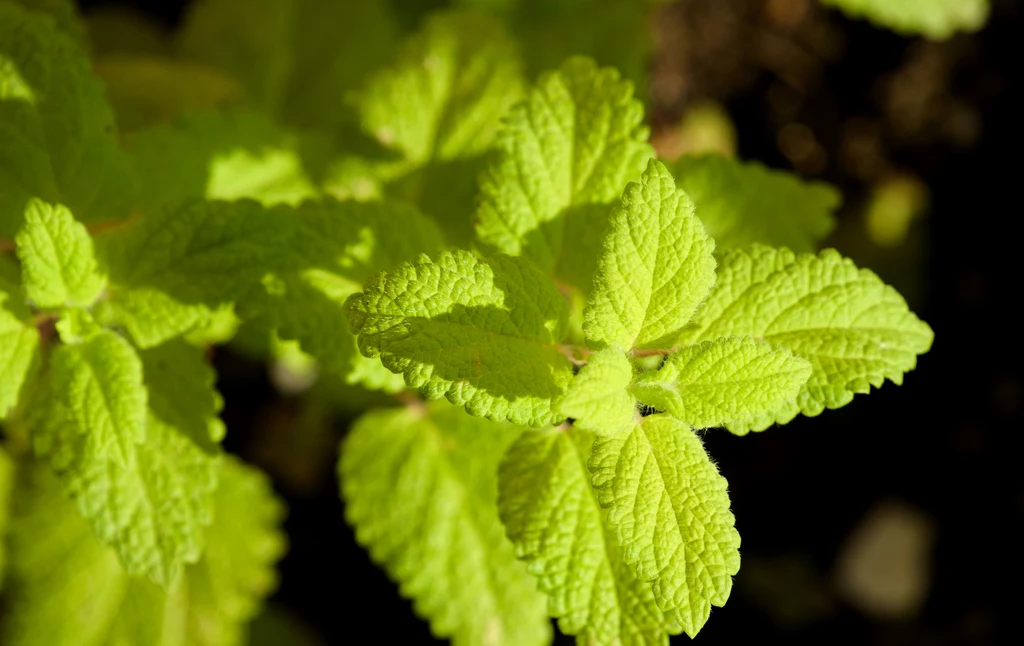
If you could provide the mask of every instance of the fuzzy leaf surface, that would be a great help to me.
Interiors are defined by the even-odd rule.
[[[116,552],[97,541],[88,523],[75,513],[74,505],[61,492],[59,482],[37,465],[29,467],[20,479],[10,546],[16,558],[10,597],[11,607],[15,609],[0,628],[0,640],[12,646],[113,646],[121,644],[152,644],[162,646],[236,646],[245,643],[246,623],[255,613],[275,584],[273,564],[281,554],[285,542],[279,526],[282,505],[275,499],[264,476],[232,459],[221,462],[219,487],[216,496],[216,522],[206,530],[206,550],[200,562],[187,568],[166,592],[148,580],[130,577],[118,560]]]
[[[920,34],[934,40],[944,40],[959,31],[971,32],[980,29],[987,21],[990,11],[989,0],[822,0],[823,4],[834,6],[852,17],[865,18],[878,25],[907,35]]]
[[[87,222],[124,216],[130,206],[134,185],[127,161],[118,148],[113,116],[100,84],[92,75],[88,58],[78,43],[58,29],[48,16],[5,1],[0,7],[0,174],[0,235],[11,236],[20,228],[27,201],[33,197],[65,204],[78,219]]]
[[[211,494],[216,485],[216,459],[202,452],[193,441],[147,409],[147,390],[143,380],[143,363],[126,341],[107,330],[80,344],[60,347],[53,354],[52,379],[42,387],[34,406],[33,437],[37,453],[47,456],[82,515],[89,519],[100,541],[115,548],[126,570],[133,575],[143,574],[162,586],[169,586],[181,564],[197,561],[202,548],[202,529],[211,522]]]
[[[413,408],[370,411],[357,421],[344,444],[339,465],[339,475],[348,518],[359,541],[398,584],[402,595],[412,600],[416,613],[430,622],[432,632],[439,638],[450,638],[455,646],[480,646],[498,644],[529,646],[548,644],[551,636],[544,608],[545,601],[523,564],[518,562],[500,523],[497,508],[497,468],[502,455],[523,428],[473,417],[440,401],[421,410]]]
[[[660,369],[643,374],[633,385],[632,392],[642,403],[670,414],[692,427],[701,428],[720,426],[730,422],[741,423],[769,413],[795,398],[810,376],[812,369],[811,363],[784,348],[778,348],[750,337],[728,337],[689,346],[671,355]]]
[[[623,194],[621,206],[613,212],[592,293],[584,314],[584,330],[588,344],[593,347],[609,347],[629,350],[635,347],[670,347],[682,328],[706,296],[715,280],[714,242],[694,214],[694,207],[687,195],[676,188],[673,178],[663,164],[652,159],[639,182],[630,183]]]
[[[512,110],[496,143],[500,156],[481,176],[481,201],[477,213],[477,236],[485,243],[508,255],[522,255],[535,263],[543,272],[560,277],[579,288],[588,289],[595,264],[590,251],[603,236],[613,201],[617,200],[628,181],[639,176],[653,152],[648,144],[642,104],[634,98],[632,84],[621,79],[615,70],[599,68],[589,59],[572,58],[552,73],[544,74],[522,104]]]
[[[732,576],[738,572],[740,539],[730,507],[726,482],[706,453],[700,440],[689,427],[668,415],[647,416],[629,433],[616,437],[601,437],[595,442],[589,464],[601,506],[607,509],[608,522],[614,529],[627,563],[634,567],[638,578],[652,582],[655,598],[660,609],[674,612],[674,616],[688,635],[694,637],[708,619],[711,607],[724,605],[732,588]]]
[[[499,513],[517,554],[538,579],[540,589],[548,594],[548,612],[558,619],[560,631],[577,636],[577,644],[639,646],[668,645],[668,635],[681,632],[670,614],[659,609],[650,584],[639,580],[624,559],[624,555],[590,484],[590,475],[586,465],[595,437],[576,426],[564,431],[552,428],[527,431],[510,447],[499,469]]]
[[[70,211],[62,205],[50,205],[35,198],[28,202],[25,212],[25,224],[16,236],[17,253],[22,265],[22,278],[26,295],[38,308],[55,308],[67,306],[87,306],[93,303],[105,286],[104,277],[99,274],[91,238],[84,225],[76,221]]]
[[[593,354],[587,363],[572,380],[564,396],[556,402],[554,410],[562,416],[575,419],[573,426],[597,433],[614,435],[628,428],[633,424],[636,413],[636,400],[628,390],[633,377],[633,368],[627,356],[621,350],[607,349]]]
[[[827,183],[804,181],[794,174],[768,168],[756,162],[744,162],[716,155],[684,156],[669,166],[678,185],[693,201],[698,216],[715,242],[717,251],[722,252],[746,247],[754,243],[786,247],[798,252],[816,251],[818,245],[835,227],[834,213],[841,201],[841,195]]]
[[[379,357],[387,369],[404,374],[407,384],[434,400],[443,396],[475,415],[538,426],[558,422],[562,418],[552,411],[552,402],[563,393],[572,377],[571,364],[558,345],[566,331],[569,305],[549,279],[521,259],[500,255],[483,261],[468,251],[442,252],[435,261],[425,256],[415,263],[405,263],[391,271],[379,273],[368,281],[363,292],[352,295],[344,305],[352,330],[358,337],[360,351],[367,357]]]
[[[880,387],[886,378],[900,385],[904,374],[916,366],[917,356],[929,350],[934,336],[931,328],[912,313],[901,296],[869,270],[859,269],[832,249],[816,254],[797,255],[787,250],[756,246],[748,251],[734,251],[724,259],[715,288],[679,341],[685,345],[731,336],[754,336],[787,349],[811,362],[814,371],[798,395],[769,414],[749,422],[732,424],[727,427],[737,433],[764,429],[774,423],[786,423],[801,413],[814,417],[827,408],[838,408],[850,402],[855,394],[867,393],[871,386]]]

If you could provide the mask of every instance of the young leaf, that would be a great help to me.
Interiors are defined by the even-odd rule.
[[[88,59],[77,43],[57,29],[52,20],[43,14],[27,11],[9,1],[0,4],[0,141],[5,142],[0,148],[0,235],[11,236],[20,228],[26,204],[31,197],[64,204],[83,222],[115,218],[126,214],[132,198],[133,184],[128,163],[118,149],[112,113],[103,95],[102,87],[91,74]]]
[[[326,201],[306,202],[289,217],[296,230],[291,244],[294,251],[285,264],[264,277],[262,288],[239,304],[239,312],[248,319],[257,319],[263,326],[276,331],[281,339],[298,340],[303,350],[316,358],[324,369],[342,376],[350,383],[358,382],[396,392],[405,388],[403,379],[383,368],[379,360],[360,355],[341,309],[347,297],[358,291],[371,275],[417,257],[420,253],[435,252],[443,246],[442,234],[431,221],[410,205],[389,201],[367,203]]]
[[[203,453],[194,442],[146,408],[147,394],[143,381],[142,362],[126,342],[107,330],[80,344],[60,347],[53,354],[52,381],[44,383],[33,406],[37,417],[32,423],[36,451],[49,459],[81,513],[88,518],[101,541],[115,548],[129,574],[145,574],[164,587],[172,582],[180,564],[197,561],[202,547],[202,528],[210,523],[211,494],[216,485],[215,459]]]
[[[40,339],[38,331],[31,323],[18,314],[27,315],[27,312],[18,312],[18,307],[8,308],[9,294],[0,288],[0,420],[4,419],[8,413],[18,402],[22,388],[36,363]]]
[[[105,286],[105,281],[98,271],[91,237],[85,227],[74,219],[70,211],[62,205],[51,205],[37,199],[31,199],[26,206],[24,225],[16,236],[17,254],[22,264],[23,285],[27,296],[37,307],[46,309],[70,306],[89,306],[95,301]]]
[[[526,431],[509,449],[499,469],[499,511],[509,537],[515,546],[517,556],[525,561],[531,573],[538,577],[540,589],[548,595],[548,613],[558,618],[560,631],[576,636],[578,644],[597,645],[668,646],[668,634],[678,634],[681,630],[669,614],[658,608],[650,584],[637,579],[624,556],[590,485],[586,463],[595,437],[577,426],[564,430],[550,428]]]
[[[13,609],[0,629],[0,641],[11,646],[102,646],[112,644],[159,644],[163,646],[237,646],[244,643],[246,621],[256,614],[261,600],[275,585],[272,563],[280,556],[285,542],[278,528],[282,506],[273,496],[264,476],[230,458],[221,463],[214,524],[205,530],[207,549],[199,563],[187,568],[166,593],[148,580],[130,577],[121,566],[114,551],[101,544],[60,491],[59,484],[41,468],[29,464],[18,486],[10,547],[15,558],[10,602]]]
[[[776,410],[784,403],[794,399],[810,376],[812,368],[809,362],[786,349],[749,337],[728,337],[687,347],[671,355],[660,370],[647,372],[639,377],[633,385],[632,392],[642,403],[670,414],[692,427],[701,428],[720,426],[729,422],[742,423]]]
[[[880,387],[886,378],[900,385],[904,373],[916,367],[916,356],[929,350],[934,335],[930,327],[911,313],[902,297],[868,270],[860,269],[831,249],[814,256],[756,246],[749,251],[736,251],[725,257],[716,286],[679,341],[685,345],[730,336],[755,336],[775,346],[781,346],[810,361],[814,370],[795,400],[787,401],[765,416],[749,422],[729,424],[728,428],[736,433],[764,429],[776,422],[785,424],[798,414],[817,416],[826,408],[838,408],[850,402],[855,394],[868,392],[871,386]]]
[[[292,251],[288,245],[294,229],[286,210],[266,208],[253,201],[242,200],[237,202],[188,202],[178,207],[152,212],[128,225],[96,237],[97,253],[111,283],[109,300],[105,313],[112,323],[123,325],[140,347],[152,347],[211,321],[213,310],[261,287],[260,281],[270,268],[280,266]]]
[[[477,233],[481,240],[506,254],[526,256],[547,274],[559,276],[578,287],[588,288],[593,272],[592,246],[603,236],[610,207],[627,181],[640,175],[653,150],[648,145],[642,105],[634,98],[632,84],[621,79],[614,69],[600,69],[588,59],[572,58],[556,71],[543,75],[525,101],[512,111],[497,142],[501,157],[486,170],[481,179],[481,200],[477,215]]]
[[[466,250],[439,254],[436,261],[423,256],[417,263],[407,263],[369,279],[363,292],[352,295],[344,305],[353,333],[357,334],[361,353],[369,357],[380,357],[386,368],[403,374],[409,387],[422,390],[432,400],[443,396],[475,415],[537,426],[562,421],[551,409],[552,401],[561,395],[572,378],[572,366],[558,346],[567,326],[568,304],[554,285],[533,267],[518,259],[500,255],[483,261]]]
[[[554,409],[560,415],[574,419],[574,427],[602,434],[614,435],[628,428],[634,423],[636,412],[636,401],[628,389],[633,377],[633,368],[627,356],[620,350],[606,349],[592,355],[588,362],[572,380],[564,396],[555,402]]]
[[[522,429],[509,424],[491,423],[439,402],[426,407],[370,411],[356,422],[343,446],[338,470],[349,522],[354,526],[357,540],[368,549],[372,558],[399,584],[402,594],[412,599],[416,613],[430,621],[432,632],[440,638],[451,638],[454,646],[483,646],[487,644],[542,645],[550,641],[550,629],[544,611],[544,598],[521,563],[516,561],[511,544],[506,539],[497,514],[497,467],[502,455]]]
[[[714,244],[695,215],[693,205],[687,195],[676,188],[673,178],[660,162],[651,160],[639,182],[629,183],[622,197],[622,205],[613,212],[592,293],[584,314],[584,330],[589,346],[629,350],[635,347],[670,347],[683,327],[706,296],[715,280]]]
[[[698,156],[684,156],[669,166],[679,186],[694,201],[697,215],[714,241],[719,252],[746,247],[754,243],[787,247],[799,252],[816,250],[818,245],[835,227],[834,211],[839,205],[842,197],[830,186],[821,182],[805,182],[793,174],[768,168],[756,162],[744,162],[716,155]]]
[[[821,0],[824,4],[836,7],[855,18],[866,18],[876,24],[904,34],[921,34],[931,39],[940,40],[949,38],[957,31],[975,31],[981,28],[987,20],[990,12],[989,0]]]
[[[619,437],[601,437],[596,440],[589,463],[600,504],[608,510],[608,522],[615,530],[627,563],[634,566],[639,579],[652,582],[658,607],[671,612],[689,636],[694,637],[708,619],[711,606],[723,606],[731,591],[732,577],[739,569],[739,535],[735,528],[726,490],[727,484],[705,452],[700,440],[685,424],[665,415],[648,416],[630,432]]]

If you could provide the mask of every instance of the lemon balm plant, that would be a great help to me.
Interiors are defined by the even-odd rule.
[[[839,407],[887,380],[899,383],[932,342],[932,332],[879,277],[817,243],[832,229],[835,190],[754,164],[714,156],[657,161],[632,83],[611,67],[557,49],[541,26],[506,13],[438,12],[407,35],[377,2],[338,3],[337,8],[300,0],[209,0],[195,5],[179,35],[152,51],[123,50],[89,59],[90,39],[69,3],[1,0],[0,13],[0,411],[6,445],[0,456],[0,531],[5,532],[3,644],[236,644],[275,584],[274,565],[285,549],[282,505],[259,470],[225,453],[210,348],[231,343],[237,329],[296,344],[325,373],[358,387],[395,395],[395,406],[364,411],[340,445],[338,482],[355,535],[439,636],[460,644],[546,644],[551,621],[584,644],[664,644],[673,633],[694,636],[728,596],[741,559],[726,483],[700,441],[704,428],[743,435]],[[536,74],[533,68],[556,54],[565,61]],[[608,3],[616,11],[636,11],[640,3]]]

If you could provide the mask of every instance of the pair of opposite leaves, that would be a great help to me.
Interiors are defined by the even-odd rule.
[[[550,598],[551,611],[566,632],[602,642],[626,637],[656,641],[681,629],[693,636],[707,620],[712,605],[724,605],[739,565],[738,540],[724,482],[690,428],[728,424],[741,432],[846,403],[864,384],[899,379],[931,342],[931,331],[908,312],[904,301],[875,277],[829,251],[817,257],[761,248],[728,256],[716,290],[713,244],[664,166],[652,161],[640,181],[627,187],[621,207],[613,212],[597,276],[584,316],[583,331],[594,352],[575,379],[562,345],[568,318],[564,299],[548,278],[524,262],[501,255],[483,261],[467,252],[446,253],[380,274],[346,305],[361,348],[434,398],[445,396],[476,414],[536,425],[574,417],[576,426],[565,433],[552,429],[526,432],[512,445],[501,467],[499,507],[508,535]],[[676,348],[660,369],[635,376],[631,355]],[[637,418],[636,400],[670,414]],[[810,358],[769,342],[778,339]],[[602,543],[601,560],[591,554]]]

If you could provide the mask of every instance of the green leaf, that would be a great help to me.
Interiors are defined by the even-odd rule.
[[[21,473],[16,491],[10,539],[12,562],[9,596],[10,609],[0,630],[0,642],[10,646],[97,646],[120,643],[158,644],[165,619],[165,593],[147,579],[129,578],[120,565],[116,553],[96,540],[90,527],[77,513],[72,502],[65,497],[53,475],[38,465],[26,464]]]
[[[756,246],[749,251],[734,251],[724,259],[716,286],[679,341],[686,345],[728,336],[755,336],[775,346],[781,346],[810,361],[814,371],[796,398],[761,418],[745,423],[728,425],[735,433],[765,429],[773,423],[786,423],[800,413],[814,417],[827,408],[838,408],[850,402],[856,393],[867,393],[871,386],[880,387],[886,378],[901,385],[904,373],[916,367],[916,356],[928,351],[934,338],[931,328],[910,312],[904,299],[869,270],[860,269],[831,249],[814,256]]]
[[[552,401],[563,393],[572,377],[571,364],[558,345],[567,327],[568,303],[547,278],[519,259],[500,255],[483,261],[467,251],[443,252],[434,261],[425,256],[415,263],[405,263],[390,272],[383,272],[368,280],[364,292],[351,296],[344,306],[353,332],[358,335],[359,349],[366,357],[380,357],[387,369],[404,374],[408,387],[422,390],[430,400],[445,396],[454,404],[465,407],[471,414],[538,426],[559,422],[562,418],[551,411]]]
[[[214,520],[205,532],[205,550],[199,562],[186,568],[185,587],[187,591],[188,612],[187,637],[183,643],[189,646],[238,646],[247,643],[247,623],[259,614],[264,600],[277,587],[277,575],[273,566],[287,550],[287,541],[280,525],[285,514],[284,503],[275,497],[268,477],[230,455],[220,462],[219,483],[214,498]]]
[[[804,182],[796,175],[768,168],[756,162],[744,162],[712,154],[700,156],[684,156],[669,166],[679,186],[693,201],[698,216],[713,239],[719,252],[746,247],[754,243],[788,247],[798,252],[815,251],[819,242],[832,232],[836,224],[834,213],[841,201],[841,195],[830,185],[820,182]]]
[[[27,318],[28,313],[21,310],[15,302],[11,308],[8,302],[10,296],[0,288],[0,420],[4,419],[19,401],[22,390],[37,363],[40,338],[38,331]]]
[[[252,198],[268,206],[281,203],[296,204],[316,194],[305,173],[298,152],[298,143],[279,129],[268,117],[244,109],[187,115],[170,125],[160,125],[136,133],[129,141],[129,149],[142,181],[143,204],[151,210],[177,206],[189,199],[232,200]]]
[[[660,370],[648,372],[638,378],[632,388],[633,394],[644,404],[669,413],[692,427],[703,428],[718,426],[728,423],[743,423],[776,410],[785,403],[794,400],[813,370],[809,361],[794,355],[790,350],[748,337],[728,337],[687,347],[669,356]]]
[[[96,300],[105,286],[105,279],[98,271],[91,237],[85,227],[74,219],[70,211],[62,205],[51,205],[37,199],[31,199],[26,206],[24,225],[15,238],[18,258],[21,262],[24,288],[29,299],[38,307],[43,309],[70,306],[88,306]]]
[[[87,34],[77,9],[76,4],[73,0],[12,0],[17,4],[32,12],[39,12],[49,15],[53,20],[58,30],[65,34],[75,41],[84,46],[88,44]]]
[[[477,233],[481,240],[506,254],[526,256],[546,273],[558,276],[577,287],[588,288],[595,265],[591,246],[603,237],[611,204],[618,198],[627,181],[640,175],[648,158],[654,154],[646,142],[649,132],[643,124],[643,107],[633,96],[632,84],[619,78],[614,69],[600,69],[588,59],[572,58],[556,71],[543,75],[525,101],[512,111],[496,144],[501,157],[487,168],[481,179],[481,200],[477,215]]]
[[[616,434],[630,427],[634,422],[636,411],[636,401],[628,389],[633,377],[633,368],[627,356],[621,350],[608,349],[592,354],[587,363],[573,379],[563,397],[556,401],[553,409],[562,416],[575,419],[573,426],[601,434]]]
[[[122,133],[134,133],[148,126],[171,122],[182,115],[233,105],[239,102],[244,92],[238,82],[218,71],[205,66],[153,53],[107,53],[94,60],[94,72],[104,83]],[[152,25],[130,25],[126,23],[117,28],[135,29],[134,35],[141,40],[145,38],[145,30]],[[141,197],[148,198],[147,191],[143,189]]]
[[[77,43],[59,31],[48,16],[24,10],[10,2],[0,5],[0,138],[4,143],[0,148],[0,235],[11,236],[20,228],[26,204],[33,197],[65,204],[77,218],[85,222],[120,217],[126,213],[132,201],[133,181],[127,161],[118,149],[112,112],[104,97],[102,87],[92,75],[87,57]]]
[[[384,63],[393,49],[396,31],[381,3],[376,0],[347,0],[343,3],[324,3],[317,0],[204,0],[190,6],[177,42],[184,58],[212,66],[241,81],[252,103],[273,115],[284,114],[304,126],[321,127],[333,125],[342,109],[346,93],[357,87],[368,71]]]
[[[148,403],[153,415],[166,425],[175,429],[190,439],[207,454],[218,455],[220,451],[219,443],[225,434],[225,428],[218,416],[223,404],[222,398],[215,389],[216,373],[207,363],[204,350],[179,340],[174,340],[153,348],[140,351],[148,394]]]
[[[97,322],[89,310],[76,307],[63,310],[61,317],[54,326],[62,343],[68,345],[81,343],[90,339],[100,333],[103,329]]]
[[[443,244],[441,233],[433,223],[410,205],[391,201],[366,203],[327,201],[308,202],[297,208],[290,218],[296,232],[291,244],[294,251],[278,269],[264,277],[262,288],[239,306],[243,316],[277,332],[281,339],[297,340],[304,351],[316,357],[322,367],[343,377],[350,383],[359,383],[393,392],[404,389],[404,379],[383,368],[379,360],[360,355],[341,308],[347,298],[360,290],[371,275],[379,271],[393,268],[401,262],[416,259],[420,253],[437,251]]]
[[[349,522],[354,526],[357,540],[369,550],[371,556],[398,583],[402,595],[412,599],[416,613],[430,622],[434,636],[451,639],[455,646],[548,644],[551,638],[542,595],[522,564],[516,561],[511,544],[506,539],[497,513],[497,468],[502,455],[522,429],[508,424],[498,424],[468,415],[441,402],[422,407],[370,411],[356,422],[343,446],[338,470]]]
[[[96,237],[97,254],[110,279],[110,296],[103,313],[108,322],[124,326],[139,347],[151,347],[209,323],[214,310],[262,287],[260,281],[266,273],[295,251],[288,246],[294,230],[287,210],[266,208],[253,201],[242,200],[237,202],[187,202],[179,207],[151,212],[127,225]]]
[[[622,205],[613,212],[592,293],[584,314],[584,331],[590,347],[610,347],[629,350],[635,347],[670,347],[682,328],[706,296],[715,280],[714,241],[708,237],[700,221],[695,217],[693,204],[686,194],[676,188],[673,178],[660,162],[652,160],[640,180],[629,184],[623,193]]]
[[[52,353],[52,364],[55,405],[60,407],[65,415],[64,423],[76,434],[88,437],[99,453],[110,457],[112,461],[122,466],[127,464],[135,446],[146,440],[146,417],[147,395],[143,382],[142,363],[134,350],[124,339],[109,331],[105,331],[78,345],[63,345]]]
[[[607,509],[608,522],[614,528],[627,563],[634,566],[639,579],[652,582],[655,598],[660,609],[674,612],[675,618],[689,636],[694,637],[709,618],[711,606],[724,606],[732,587],[732,576],[738,573],[740,536],[736,530],[726,489],[727,483],[707,455],[700,440],[685,424],[665,415],[648,416],[630,432],[619,437],[601,437],[596,440],[589,463],[600,504]]]
[[[171,583],[181,563],[196,562],[202,549],[202,528],[210,523],[211,494],[216,485],[216,460],[202,453],[194,442],[147,409],[147,390],[143,383],[143,363],[126,341],[107,330],[78,345],[62,346],[53,352],[51,383],[45,383],[34,406],[33,437],[38,454],[47,456],[82,515],[88,518],[101,541],[114,547],[129,574],[144,574],[163,587]]]
[[[420,30],[406,42],[394,64],[372,76],[366,88],[354,100],[363,130],[382,147],[381,159],[343,159],[334,167],[328,189],[337,194],[356,195],[367,190],[359,185],[381,184],[383,194],[409,199],[442,225],[454,245],[468,246],[472,238],[472,217],[477,190],[476,179],[485,162],[483,155],[491,149],[503,119],[522,95],[524,86],[518,49],[497,21],[478,14],[466,12],[445,12],[432,15]]]
[[[956,31],[976,31],[986,23],[990,10],[989,0],[822,0],[823,4],[839,8],[851,17],[868,19],[879,26],[888,28],[903,34],[921,34],[933,40],[949,39]]]
[[[540,589],[549,595],[548,612],[559,619],[559,628],[564,634],[577,635],[577,644],[600,645],[668,645],[668,634],[678,634],[681,630],[668,614],[658,608],[650,585],[637,579],[622,552],[591,487],[586,462],[594,441],[593,435],[576,426],[565,430],[551,428],[526,431],[510,448],[499,468],[499,511],[509,537],[515,546],[517,556],[525,561],[531,573],[538,577]]]
[[[433,160],[441,162],[480,155],[488,150],[499,129],[501,119],[521,95],[523,82],[517,48],[497,22],[475,13],[453,12],[437,14],[427,20],[422,30],[406,43],[397,62],[373,77],[365,90],[360,93],[357,104],[364,129],[385,147],[398,151],[412,164],[421,165]]]
[[[244,643],[247,621],[257,612],[261,600],[274,586],[273,562],[280,556],[285,542],[278,526],[282,508],[262,475],[232,459],[221,462],[219,487],[216,496],[216,520],[206,531],[207,550],[200,562],[187,568],[166,593],[148,580],[130,577],[118,561],[116,553],[99,542],[60,491],[59,483],[45,470],[29,465],[18,486],[11,538],[13,569],[10,603],[13,610],[0,629],[0,641],[11,646],[110,646],[117,644],[176,646],[236,646]]]

